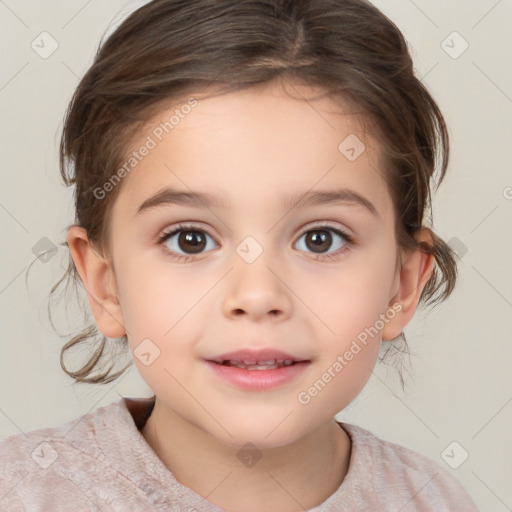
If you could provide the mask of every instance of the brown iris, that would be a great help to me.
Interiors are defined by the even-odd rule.
[[[322,252],[329,249],[332,244],[332,237],[329,231],[325,230],[316,230],[310,232],[306,234],[306,243],[307,247],[313,251],[318,252]],[[311,242],[311,245],[308,243]]]
[[[178,241],[179,247],[183,250],[188,253],[198,253],[204,250],[206,243],[206,238],[204,234],[198,231],[192,231],[183,231],[179,234]]]

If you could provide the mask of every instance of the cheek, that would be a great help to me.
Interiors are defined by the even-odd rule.
[[[338,270],[317,277],[308,297],[308,304],[311,308],[323,321],[322,329],[326,336],[338,341],[337,348],[343,348],[343,343],[348,343],[365,329],[374,326],[380,314],[385,312],[388,307],[395,270],[396,255],[394,246],[389,243],[375,243],[371,249],[356,251],[340,265]]]
[[[169,265],[154,258],[146,262],[127,259],[120,265],[119,272],[122,289],[120,288],[123,316],[128,334],[128,340],[135,364],[141,376],[152,389],[173,387],[175,382],[168,371],[181,381],[182,376],[190,371],[189,365],[197,343],[204,331],[201,319],[207,316],[205,296],[216,280],[216,275],[199,279],[189,272],[177,270]]]
[[[169,337],[169,331],[174,332],[174,328],[193,311],[211,286],[214,275],[209,279],[198,279],[186,271],[179,271],[173,266],[158,258],[153,258],[147,261],[126,261],[120,266],[119,279],[122,284],[121,297],[123,316],[128,332],[140,337],[146,337],[164,340]]]
[[[395,269],[394,253],[391,249],[388,253],[370,252],[341,269],[338,275],[322,281],[324,285],[309,295],[311,307],[322,320],[315,337],[319,345],[317,372],[310,377],[303,391],[301,404],[310,404],[314,407],[333,415],[347,407],[362,390],[370,378],[378,358],[381,341],[382,321],[379,316],[386,313]]]

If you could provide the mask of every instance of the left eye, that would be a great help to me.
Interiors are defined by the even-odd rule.
[[[168,239],[175,243],[168,244],[170,250],[176,253],[182,251],[187,255],[202,253],[207,247],[210,249],[207,238],[213,240],[212,237],[202,230],[181,227],[169,233],[164,233],[159,240],[160,243],[165,243]],[[214,247],[217,246],[214,241]],[[175,235],[179,235],[176,238]]]
[[[302,245],[303,247],[299,247],[300,250],[310,250],[316,253],[323,254],[332,248],[335,251],[344,247],[345,246],[350,244],[350,237],[337,229],[325,226],[322,227],[311,229],[302,234],[297,245]],[[305,236],[305,241],[301,244],[299,243]],[[341,240],[336,243],[336,239]],[[331,247],[334,243],[335,247]]]

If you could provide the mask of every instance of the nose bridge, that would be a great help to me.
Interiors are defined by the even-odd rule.
[[[228,284],[224,300],[224,311],[226,315],[237,316],[245,314],[255,319],[268,315],[289,316],[291,307],[291,301],[288,288],[284,284],[285,279],[280,275],[282,267],[277,260],[278,257],[274,249],[269,246],[270,236],[265,237],[261,244],[254,236],[247,236],[235,249],[233,270],[229,273]]]

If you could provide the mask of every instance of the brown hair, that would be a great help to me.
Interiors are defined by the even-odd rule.
[[[66,186],[75,185],[76,224],[86,229],[92,245],[103,255],[109,255],[109,220],[111,209],[123,184],[116,186],[100,201],[93,192],[107,182],[124,160],[133,136],[163,104],[213,86],[218,93],[245,89],[277,80],[314,87],[355,106],[371,121],[373,133],[379,135],[385,157],[385,174],[396,211],[396,233],[398,246],[405,248],[416,248],[435,257],[434,270],[421,295],[421,303],[430,304],[442,301],[449,296],[455,285],[457,270],[453,250],[430,229],[434,244],[418,243],[413,235],[423,224],[431,204],[430,181],[438,169],[437,188],[444,177],[448,162],[448,135],[443,117],[436,103],[413,71],[413,65],[404,37],[394,24],[367,0],[154,0],[135,11],[99,46],[94,62],[78,85],[66,112],[60,148],[60,171]],[[93,375],[105,360],[112,362],[111,347],[121,346],[127,354],[126,336],[115,341],[106,339],[93,323],[72,339],[61,349],[61,367],[77,382],[107,383],[119,377],[129,365],[114,373],[111,368]],[[77,371],[68,371],[62,357],[69,348],[85,342],[96,345],[88,362]],[[51,290],[51,295],[66,277],[76,286],[82,283],[70,255],[67,271]],[[408,349],[402,332],[399,337]]]

